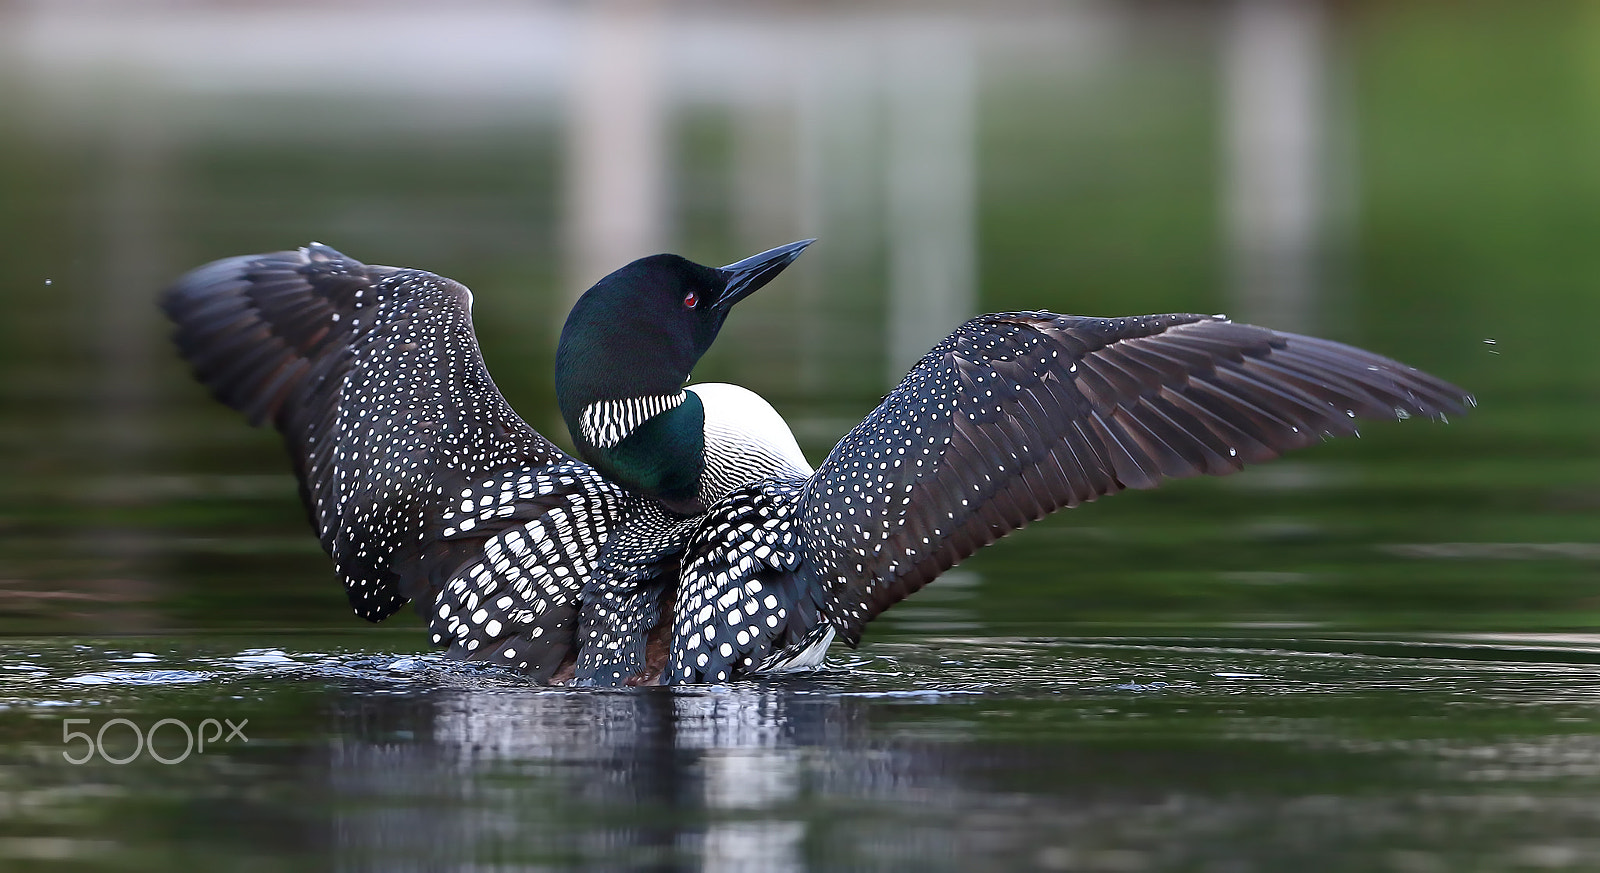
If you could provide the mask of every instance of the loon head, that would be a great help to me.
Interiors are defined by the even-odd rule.
[[[653,255],[630,263],[600,280],[580,298],[565,321],[556,356],[556,394],[562,415],[581,457],[617,482],[657,498],[678,512],[696,511],[695,496],[704,461],[703,411],[697,398],[682,389],[693,368],[714,341],[733,305],[767,284],[814,241],[807,239],[784,245],[720,268],[704,266],[672,254]]]

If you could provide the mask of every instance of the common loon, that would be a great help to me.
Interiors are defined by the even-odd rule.
[[[541,683],[600,685],[713,682],[818,665],[835,636],[854,646],[868,621],[988,543],[1057,509],[1171,478],[1228,474],[1330,436],[1355,433],[1357,419],[1444,417],[1474,404],[1462,389],[1398,362],[1348,345],[1190,313],[1104,319],[1015,311],[975,317],[942,341],[812,470],[780,415],[758,395],[734,385],[685,383],[737,302],[767,284],[813,241],[804,239],[717,269],[665,254],[639,259],[602,279],[575,304],[561,334],[554,375],[559,408],[582,460],[567,455],[516,416],[485,370],[471,323],[472,295],[462,284],[424,271],[362,264],[325,245],[219,260],[184,275],[162,297],[179,349],[211,393],[258,425],[271,422],[284,436],[313,527],[335,564],[355,613],[376,623],[414,600],[435,645],[454,657],[510,667]]]

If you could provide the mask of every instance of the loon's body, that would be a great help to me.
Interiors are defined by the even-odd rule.
[[[435,644],[453,656],[511,667],[538,681],[604,685],[703,682],[816,665],[836,636],[854,645],[868,621],[982,546],[1054,510],[1175,477],[1227,474],[1329,436],[1354,432],[1356,418],[1436,417],[1464,410],[1472,398],[1446,382],[1361,349],[1196,314],[1103,319],[1030,312],[979,316],[942,341],[813,471],[781,417],[760,397],[735,385],[684,385],[734,304],[767,283],[809,244],[808,239],[717,269],[668,255],[642,259],[601,280],[574,306],[557,352],[557,399],[581,460],[559,450],[511,411],[484,368],[471,327],[471,293],[459,284],[423,271],[365,265],[323,246],[215,261],[184,276],[163,298],[181,350],[217,398],[284,433],[314,528],[333,558],[357,615],[378,622],[414,600]]]

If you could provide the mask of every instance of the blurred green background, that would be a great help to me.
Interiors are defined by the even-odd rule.
[[[0,866],[7,870],[448,870],[455,869],[1300,871],[1600,870],[1595,669],[1600,611],[1600,245],[1600,0],[780,2],[0,0]],[[613,694],[528,687],[520,678],[429,657],[412,614],[373,630],[354,616],[305,522],[279,441],[208,399],[172,350],[155,299],[173,278],[210,259],[324,242],[366,262],[426,268],[469,284],[489,369],[530,424],[567,445],[550,386],[554,339],[573,298],[610,268],[663,249],[717,265],[802,236],[821,239],[776,283],[741,304],[695,376],[754,387],[783,412],[816,462],[918,355],[972,313],[1022,308],[1095,315],[1209,311],[1370,347],[1461,384],[1481,405],[1459,421],[1385,423],[1227,479],[1181,482],[1058,514],[977,555],[871,625],[864,646],[815,676]],[[152,756],[205,718],[248,720],[248,739],[169,766]],[[105,742],[100,759],[72,765],[74,728]]]
[[[1197,310],[1327,336],[1394,356],[1467,387],[1482,406],[1461,422],[1385,424],[1228,480],[1185,482],[1060,514],[984,552],[874,625],[873,634],[1019,634],[1088,627],[1263,629],[1272,633],[1585,630],[1600,624],[1600,344],[1600,2],[804,4],[501,4],[5,2],[0,5],[0,632],[29,635],[359,627],[307,527],[277,439],[208,400],[177,360],[154,302],[164,283],[205,260],[322,241],[366,262],[427,268],[473,287],[484,354],[501,388],[532,425],[567,446],[550,387],[554,338],[574,295],[609,269],[660,249],[719,264],[801,236],[821,239],[780,282],[741,305],[695,378],[739,382],[764,394],[789,418],[814,462],[869,409],[916,355],[971,313],[1023,308],[1098,315]],[[422,646],[415,618],[403,616],[404,646]]]

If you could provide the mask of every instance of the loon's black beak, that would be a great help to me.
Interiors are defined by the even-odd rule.
[[[797,258],[806,247],[813,243],[815,239],[806,239],[780,246],[720,268],[720,272],[726,277],[726,287],[714,306],[726,313],[734,304],[761,288]]]

